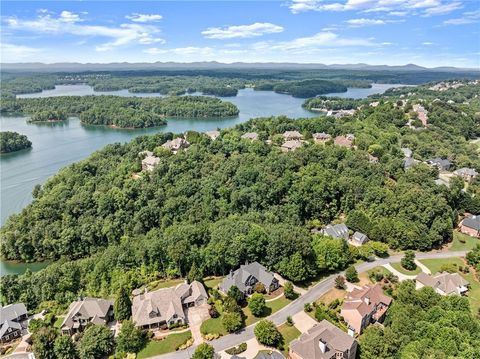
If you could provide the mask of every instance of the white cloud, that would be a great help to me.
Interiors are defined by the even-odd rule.
[[[147,22],[154,22],[159,21],[163,18],[162,15],[156,14],[146,14],[134,13],[132,14],[124,17],[134,22],[146,23]]]
[[[443,22],[446,25],[463,25],[475,23],[480,22],[480,10],[476,11],[474,11],[464,12],[460,18],[455,18],[449,19]]]
[[[426,16],[447,14],[462,7],[461,1],[452,2],[449,0],[337,0],[337,2],[326,2],[322,0],[292,0],[289,6],[292,13],[297,14],[301,12],[314,11],[352,11],[375,12],[388,12],[394,16],[404,16],[410,13],[419,13]]]
[[[32,20],[25,20],[12,17],[6,19],[5,22],[8,27],[12,29],[24,31],[30,31],[36,34],[41,33],[46,33],[55,35],[68,34],[85,37],[98,37],[110,39],[111,40],[96,46],[96,51],[106,51],[119,46],[123,46],[133,44],[145,44],[162,43],[165,41],[157,36],[161,31],[156,27],[150,25],[138,24],[122,24],[115,26],[90,25],[83,23],[79,15],[68,11],[64,11],[57,17],[50,14],[43,14]]]
[[[206,38],[215,39],[221,39],[244,38],[248,38],[260,36],[267,34],[277,33],[281,32],[285,29],[281,26],[270,23],[257,23],[259,22],[248,25],[242,25],[223,27],[224,28],[216,27],[211,27],[206,30],[202,31],[202,36],[203,34]]]
[[[351,19],[344,22],[348,23],[350,26],[355,27],[359,27],[375,25],[385,25],[386,23],[384,20],[374,19],[358,18],[360,19]]]
[[[7,62],[11,60],[18,62],[18,60],[27,60],[31,59],[31,56],[40,53],[41,49],[20,45],[11,44],[7,43],[0,43],[1,62]]]
[[[255,50],[267,50],[265,49],[286,51],[295,50],[314,50],[320,48],[330,47],[335,48],[339,47],[370,46],[376,46],[376,44],[367,39],[355,38],[343,38],[332,32],[320,32],[312,36],[297,38],[289,41],[273,42],[272,41],[266,42],[259,42],[253,45]]]
[[[430,46],[434,44],[433,42],[423,42],[422,44],[426,46]]]

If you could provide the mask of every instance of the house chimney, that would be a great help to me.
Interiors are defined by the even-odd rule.
[[[370,303],[370,301],[369,297],[365,297],[364,300],[367,305],[371,304]]]
[[[326,342],[324,342],[321,338],[319,341],[319,347],[322,353],[325,353],[326,351]]]
[[[144,294],[147,294],[148,293],[148,289],[146,286],[144,289]]]
[[[355,332],[353,328],[349,326],[348,329],[348,335],[352,337],[352,339],[355,335]]]

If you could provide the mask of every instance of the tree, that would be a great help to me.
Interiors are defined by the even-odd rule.
[[[55,341],[54,347],[54,351],[57,359],[78,359],[78,354],[77,349],[70,336],[62,335],[57,337]]]
[[[356,271],[356,268],[352,265],[348,267],[345,272],[345,276],[346,280],[352,283],[358,282],[359,281],[357,269]]]
[[[135,327],[132,321],[126,320],[122,323],[121,330],[116,340],[117,344],[117,348],[116,349],[118,353],[136,353],[143,349],[145,345],[147,340],[145,332]]]
[[[114,346],[114,340],[113,335],[109,328],[102,325],[93,325],[86,329],[79,343],[79,353],[81,359],[100,359],[108,355],[113,352]]]
[[[230,333],[232,333],[237,331],[243,326],[241,314],[237,312],[227,312],[223,314],[222,319],[222,324],[226,330]]]
[[[228,291],[227,296],[234,299],[236,303],[240,303],[243,299],[243,294],[239,289],[237,286],[231,286],[229,290]]]
[[[266,293],[266,290],[264,284],[260,282],[257,282],[254,287],[254,291],[257,293],[262,293],[260,294]]]
[[[195,262],[194,262],[191,267],[187,275],[187,278],[190,283],[194,281],[203,281],[203,271],[200,267],[199,268]]]
[[[128,293],[125,287],[122,286],[119,290],[116,297],[114,304],[114,310],[115,318],[120,321],[127,320],[131,317],[131,308],[132,304]]]
[[[273,322],[268,320],[262,320],[257,323],[254,329],[254,333],[259,343],[269,346],[273,346],[274,347],[280,343],[282,336],[278,330]]]
[[[335,279],[335,288],[344,290],[346,287],[345,277],[338,275]]]
[[[288,281],[284,283],[284,296],[288,299],[295,299],[296,295],[295,291],[294,293],[294,288],[292,282]]]
[[[415,253],[411,250],[406,250],[405,253],[404,257],[401,259],[401,263],[402,267],[408,270],[415,270],[417,266],[415,262]]]
[[[214,357],[215,352],[214,347],[207,343],[201,343],[196,349],[193,355],[192,354],[192,359],[213,359]]]
[[[322,270],[333,271],[341,269],[345,267],[348,262],[349,258],[349,254],[348,247],[346,243],[343,239],[339,239],[326,237],[319,237],[313,240],[313,249],[315,253],[318,267]]]
[[[41,327],[34,333],[32,338],[33,342],[33,352],[37,358],[46,359],[56,359],[55,347],[55,343],[57,336],[55,329],[51,327]]]
[[[226,297],[223,302],[223,310],[227,312],[233,313],[234,312],[240,312],[241,310],[241,308],[234,299],[230,297]]]
[[[254,316],[258,317],[262,315],[265,311],[267,307],[266,308],[266,304],[265,299],[263,295],[259,293],[254,293],[250,298],[248,302],[248,307],[251,311]]]
[[[308,267],[300,252],[295,252],[293,255],[287,258],[283,258],[277,265],[278,272],[282,274],[285,277],[295,282],[299,282],[303,281],[307,279],[309,275]]]

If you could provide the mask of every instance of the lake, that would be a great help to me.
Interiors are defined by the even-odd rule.
[[[73,118],[61,123],[47,123],[37,124],[27,123],[27,117],[0,117],[0,126],[2,131],[14,131],[27,135],[32,143],[33,148],[0,156],[1,187],[0,191],[1,197],[0,218],[2,225],[10,215],[19,212],[32,201],[31,193],[34,186],[42,183],[63,167],[88,157],[91,153],[111,143],[126,143],[136,136],[164,132],[180,133],[190,129],[202,132],[219,128],[231,127],[254,117],[285,115],[292,118],[312,117],[320,115],[304,110],[301,106],[304,100],[268,91],[255,91],[251,89],[239,90],[237,97],[222,98],[233,103],[241,110],[239,116],[234,118],[216,119],[168,119],[168,125],[153,128],[128,130],[124,129],[116,129],[100,126],[83,126],[78,119]],[[139,96],[159,96],[159,94],[143,93],[132,94],[125,90],[105,92],[96,92],[88,85],[59,85],[54,89],[40,93],[19,95],[18,97],[39,97],[72,95],[98,95]],[[374,93],[382,93],[389,88],[401,85],[373,84],[372,88],[364,89],[353,88],[339,95],[344,97],[363,98]],[[8,265],[1,264],[0,273],[22,273],[22,263],[8,263]]]

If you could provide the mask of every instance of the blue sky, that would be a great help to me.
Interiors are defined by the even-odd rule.
[[[1,45],[1,62],[8,62],[146,62],[165,61],[188,62],[196,61],[334,63],[358,63],[398,65],[412,63],[429,67],[439,66],[480,67],[480,0],[287,0],[283,1],[100,1],[2,1],[1,22],[2,26]]]

